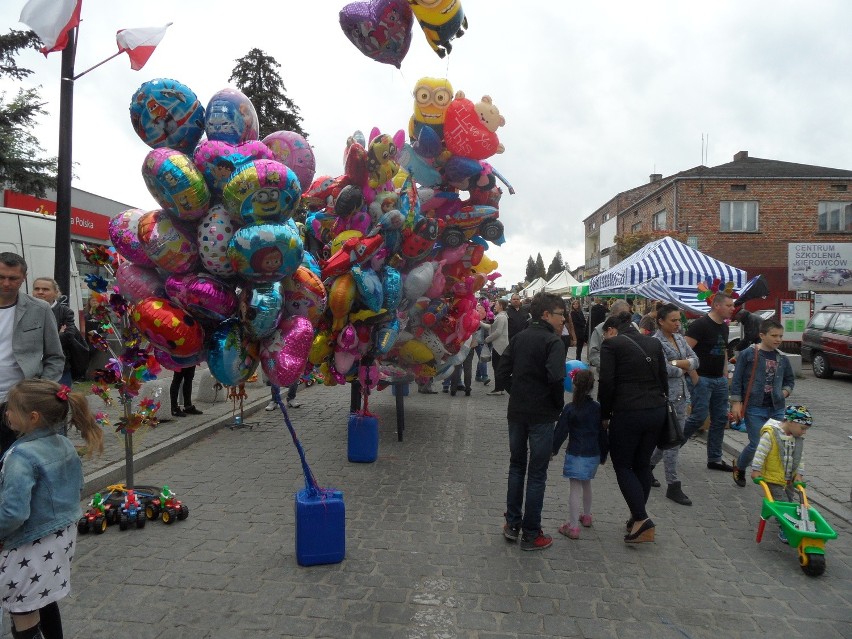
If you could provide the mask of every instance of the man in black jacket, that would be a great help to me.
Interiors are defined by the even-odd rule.
[[[511,297],[510,305],[506,310],[508,321],[508,338],[510,340],[517,334],[527,328],[530,316],[528,312],[522,308],[521,300],[518,294],[514,293]]]
[[[552,545],[552,538],[541,531],[541,515],[548,467],[552,449],[554,425],[564,405],[565,348],[560,337],[565,311],[564,301],[558,296],[548,293],[539,293],[533,299],[530,310],[532,319],[529,327],[512,339],[501,357],[499,369],[496,373],[497,383],[508,391],[510,395],[507,414],[509,431],[510,461],[508,480],[506,520],[503,529],[505,537],[512,542],[521,537],[521,550],[542,550]],[[526,474],[526,495],[523,494]]]
[[[66,297],[62,295],[57,282],[53,278],[39,277],[33,281],[33,297],[43,300],[50,304],[57,323],[57,327],[65,358],[65,365],[62,377],[58,382],[70,387],[74,377],[74,369],[82,370],[83,375],[88,364],[88,358],[86,353],[85,362],[74,360],[82,356],[77,351],[85,351],[80,345],[85,345],[86,343],[75,323],[74,311],[66,303]]]

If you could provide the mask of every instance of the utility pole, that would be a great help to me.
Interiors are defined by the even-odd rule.
[[[73,105],[74,71],[77,27],[68,31],[68,44],[62,51],[59,121],[58,169],[57,180],[54,278],[63,293],[70,296],[70,275],[71,243],[70,239],[71,217],[72,144],[73,134]]]

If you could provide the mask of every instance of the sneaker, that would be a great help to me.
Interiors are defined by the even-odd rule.
[[[575,527],[570,526],[568,523],[564,523],[558,528],[558,532],[563,535],[569,538],[574,540],[579,539],[580,535],[580,530],[579,526]]]
[[[302,403],[294,399],[292,400],[288,400],[287,403],[288,407],[293,408],[300,408],[302,405]]]
[[[746,486],[746,477],[745,470],[738,468],[736,462],[734,462],[733,474],[733,478],[734,482],[738,487],[743,488]]]
[[[492,396],[499,396],[504,394],[504,391],[500,390],[492,390],[487,393],[487,395]]]
[[[740,421],[730,424],[730,429],[740,432],[747,432],[747,428],[744,420],[740,420]]]
[[[591,527],[592,525],[593,518],[591,514],[582,514],[580,517],[580,522],[583,527]]]
[[[786,535],[783,530],[779,528],[778,537],[781,542],[787,544],[788,542]]]
[[[540,529],[534,536],[530,536],[525,533],[521,539],[520,546],[522,551],[533,551],[546,549],[552,545],[552,537],[543,533]]]
[[[483,385],[488,386],[491,382],[490,378],[484,378],[486,379],[482,380]]]
[[[503,534],[505,538],[509,541],[517,541],[520,535],[520,526],[511,526],[506,522],[503,527]]]
[[[734,469],[733,467],[722,460],[707,463],[707,468],[711,470],[715,470],[732,473]]]
[[[270,401],[267,405],[264,410],[270,412],[276,410],[278,406],[276,402],[274,401]]]

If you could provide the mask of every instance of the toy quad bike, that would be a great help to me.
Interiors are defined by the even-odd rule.
[[[108,524],[115,522],[115,510],[110,504],[106,503],[104,499],[100,493],[95,493],[82,517],[77,521],[77,530],[79,534],[85,534],[91,531],[101,535],[107,530]]]
[[[165,485],[159,495],[151,500],[145,508],[145,513],[148,519],[153,520],[161,518],[164,524],[172,524],[176,519],[180,520],[184,520],[188,517],[189,511],[188,507],[178,500],[173,492]]]
[[[786,536],[789,545],[797,549],[800,565],[805,574],[815,577],[823,574],[825,567],[824,545],[826,540],[837,539],[837,534],[824,519],[817,510],[810,506],[803,482],[795,482],[794,487],[801,493],[801,504],[790,502],[775,501],[772,496],[766,483],[762,477],[755,477],[754,482],[762,487],[765,495],[756,537],[757,542],[761,542],[767,519],[775,517]]]
[[[134,525],[138,529],[143,528],[147,520],[143,506],[138,499],[135,490],[128,489],[119,510],[119,529],[123,531],[127,529],[130,525]]]

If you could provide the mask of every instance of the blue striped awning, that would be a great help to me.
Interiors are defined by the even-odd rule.
[[[589,289],[591,295],[610,293],[625,293],[632,292],[649,298],[675,302],[698,312],[707,312],[707,304],[697,299],[697,285],[701,282],[718,278],[724,283],[733,281],[735,290],[742,288],[747,280],[747,272],[710,257],[670,237],[664,237],[643,247],[625,260],[591,279]]]

